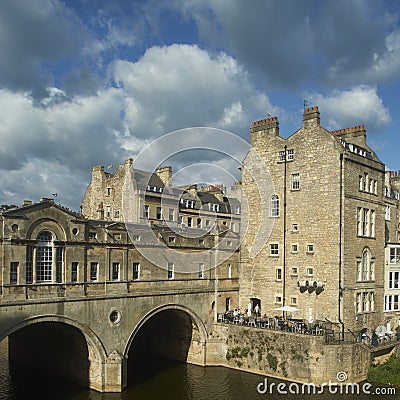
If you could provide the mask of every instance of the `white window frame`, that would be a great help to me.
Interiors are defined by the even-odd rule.
[[[135,261],[132,265],[132,280],[136,281],[139,280],[140,280],[140,262]]]
[[[300,190],[300,175],[299,173],[295,173],[293,174],[292,175],[292,180],[291,189],[292,191],[296,191]]]
[[[277,243],[270,243],[270,256],[273,257],[278,257],[279,255],[279,244]]]
[[[111,271],[111,279],[114,281],[119,281],[120,279],[120,271],[121,273],[120,267],[120,263],[118,262],[112,262]]]
[[[280,215],[280,200],[278,195],[276,194],[272,194],[270,200],[270,217],[275,218],[279,217]]]
[[[174,278],[174,263],[168,263],[167,268],[167,276],[169,280],[175,279]]]

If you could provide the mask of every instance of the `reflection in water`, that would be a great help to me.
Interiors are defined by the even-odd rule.
[[[8,364],[6,352],[6,340],[0,343],[0,400],[23,400],[35,398],[56,400],[147,400],[151,399],[176,400],[246,400],[271,399],[304,400],[312,398],[320,400],[346,399],[351,400],[364,400],[375,398],[390,400],[399,399],[397,395],[385,396],[375,396],[363,394],[357,395],[350,395],[332,394],[327,391],[319,395],[300,395],[291,394],[283,395],[275,391],[271,394],[258,394],[257,385],[264,381],[265,377],[220,367],[202,367],[166,360],[157,359],[141,356],[141,362],[130,366],[128,373],[130,377],[128,389],[122,393],[112,394],[101,394],[78,385],[47,374],[20,366]],[[277,385],[278,381],[268,378],[268,383]]]

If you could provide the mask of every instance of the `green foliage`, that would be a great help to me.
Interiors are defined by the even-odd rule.
[[[375,384],[384,384],[399,387],[400,389],[400,359],[392,357],[384,363],[380,364],[373,364],[370,369],[368,373],[368,381]]]
[[[238,359],[245,358],[246,358],[250,351],[250,348],[248,347],[244,347],[242,348],[238,346],[235,347],[231,349],[228,349],[226,354],[226,358],[228,361],[234,358],[240,358]]]
[[[271,353],[267,353],[267,356],[266,356],[268,363],[269,367],[274,371],[278,370],[277,369],[278,364],[278,360],[276,356],[272,355]]]

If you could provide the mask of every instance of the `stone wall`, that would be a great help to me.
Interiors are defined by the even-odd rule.
[[[341,371],[347,374],[347,382],[360,382],[366,379],[370,363],[370,353],[368,348],[361,344],[350,344],[326,345],[324,337],[298,334],[225,324],[215,324],[213,333],[207,344],[207,365],[219,365],[299,383],[313,383],[317,385],[332,382],[339,382],[336,375]]]

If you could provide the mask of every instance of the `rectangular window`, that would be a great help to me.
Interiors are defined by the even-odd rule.
[[[375,311],[374,295],[374,292],[370,292],[370,311]]]
[[[141,238],[140,235],[132,235],[132,240],[135,241],[140,241]]]
[[[231,309],[230,298],[226,298],[225,301],[225,311],[230,311]]]
[[[277,268],[276,271],[276,279],[277,281],[281,281],[282,279],[282,270],[281,268]]]
[[[118,209],[115,209],[114,212],[114,218],[117,219],[119,218],[120,214]]]
[[[386,221],[390,221],[391,215],[390,216],[391,212],[390,207],[388,204],[385,208],[385,219]]]
[[[107,195],[108,197],[111,196],[111,188],[108,187],[107,190]]]
[[[292,306],[296,306],[297,304],[297,298],[296,297],[292,297],[291,300],[291,304]]]
[[[361,313],[362,312],[361,299],[361,293],[357,293],[356,296],[356,311],[357,313]]]
[[[292,224],[292,232],[295,233],[299,232],[298,224]]]
[[[384,310],[385,311],[400,311],[399,302],[399,295],[385,295]]]
[[[240,206],[235,206],[235,214],[238,214],[236,215],[240,214],[241,210]]]
[[[370,266],[370,280],[374,281],[375,279],[375,262],[373,261],[371,261]]]
[[[173,209],[169,209],[169,221],[173,222],[174,220],[175,222],[175,210]]]
[[[201,230],[202,226],[202,219],[201,218],[197,218],[197,228],[200,228]]]
[[[117,262],[113,262],[112,265],[112,280],[120,280],[120,263]]]
[[[106,218],[110,218],[111,214],[111,208],[110,206],[106,206]]]
[[[292,244],[291,247],[291,252],[293,253],[297,253],[298,251],[298,244]]]
[[[288,151],[287,149],[287,155],[286,153],[287,159],[287,161],[293,161],[294,159],[294,151],[293,149],[289,149]]]
[[[400,248],[390,248],[390,264],[396,264],[400,262]]]
[[[369,210],[367,209],[363,209],[363,226],[362,235],[364,236],[368,236],[369,215]]]
[[[96,262],[91,262],[90,265],[90,281],[97,281],[98,279],[98,263]]]
[[[278,256],[279,254],[279,248],[277,243],[273,243],[275,244],[270,244],[270,256]]]
[[[188,227],[192,227],[193,223],[193,219],[192,217],[188,217],[187,219],[187,223]]]
[[[25,280],[26,278],[26,283],[29,284],[33,282],[33,247],[31,246],[27,246],[26,249],[26,275]]]
[[[278,295],[276,296],[275,297],[275,303],[277,304],[281,304],[282,302],[282,296]]]
[[[144,205],[143,208],[143,217],[147,219],[149,219],[149,205]]]
[[[298,268],[296,267],[292,267],[291,271],[291,275],[294,276],[298,276]]]
[[[231,278],[232,276],[232,266],[229,262],[229,264],[227,264],[227,278]]]
[[[278,156],[278,162],[284,162],[285,160],[285,151],[279,151]]]
[[[204,279],[204,263],[199,263],[199,271],[198,275],[199,279]]]
[[[311,277],[312,275],[313,277],[313,268],[309,267],[308,269],[307,267],[307,276]]]
[[[357,235],[360,236],[362,235],[362,225],[361,221],[362,215],[362,208],[358,207],[357,210]]]
[[[17,284],[18,282],[18,274],[19,262],[10,262],[10,284]]]
[[[176,239],[175,236],[169,236],[168,238],[168,242],[171,243],[175,243]]]
[[[375,237],[375,212],[376,211],[372,210],[370,212],[370,235],[371,237]]]
[[[300,177],[299,173],[295,173],[297,174],[292,174],[292,190],[299,190],[300,188]]]
[[[138,262],[133,262],[133,280],[139,280],[140,278],[140,263]]]
[[[77,282],[78,280],[78,267],[79,263],[77,262],[72,262],[71,269],[71,282]]]
[[[374,187],[374,180],[372,179],[370,179],[369,188],[369,192],[372,193],[373,193]]]
[[[375,179],[374,186],[374,194],[377,195],[377,182]]]
[[[364,185],[363,189],[366,193],[368,190],[368,173],[364,173]]]
[[[63,264],[63,255],[64,253],[63,248],[57,247],[56,250],[56,281],[57,283],[61,283],[62,282]]]
[[[368,294],[367,292],[363,292],[362,295],[362,312],[366,312],[369,311],[368,302]]]
[[[157,207],[156,210],[156,218],[157,220],[161,220],[162,218],[162,209],[161,207]]]
[[[362,279],[362,265],[361,260],[357,260],[356,265],[356,277],[357,281],[361,281]]]
[[[89,239],[96,239],[97,237],[97,236],[96,232],[89,232]]]
[[[314,245],[312,244],[308,244],[307,247],[307,253],[314,253]]]
[[[174,264],[172,263],[168,263],[168,275],[167,273],[168,279],[173,279],[174,277]]]
[[[400,288],[399,283],[400,272],[398,271],[390,271],[389,274],[389,289],[398,289]]]
[[[359,190],[362,191],[363,189],[363,176],[361,175],[359,175]]]

